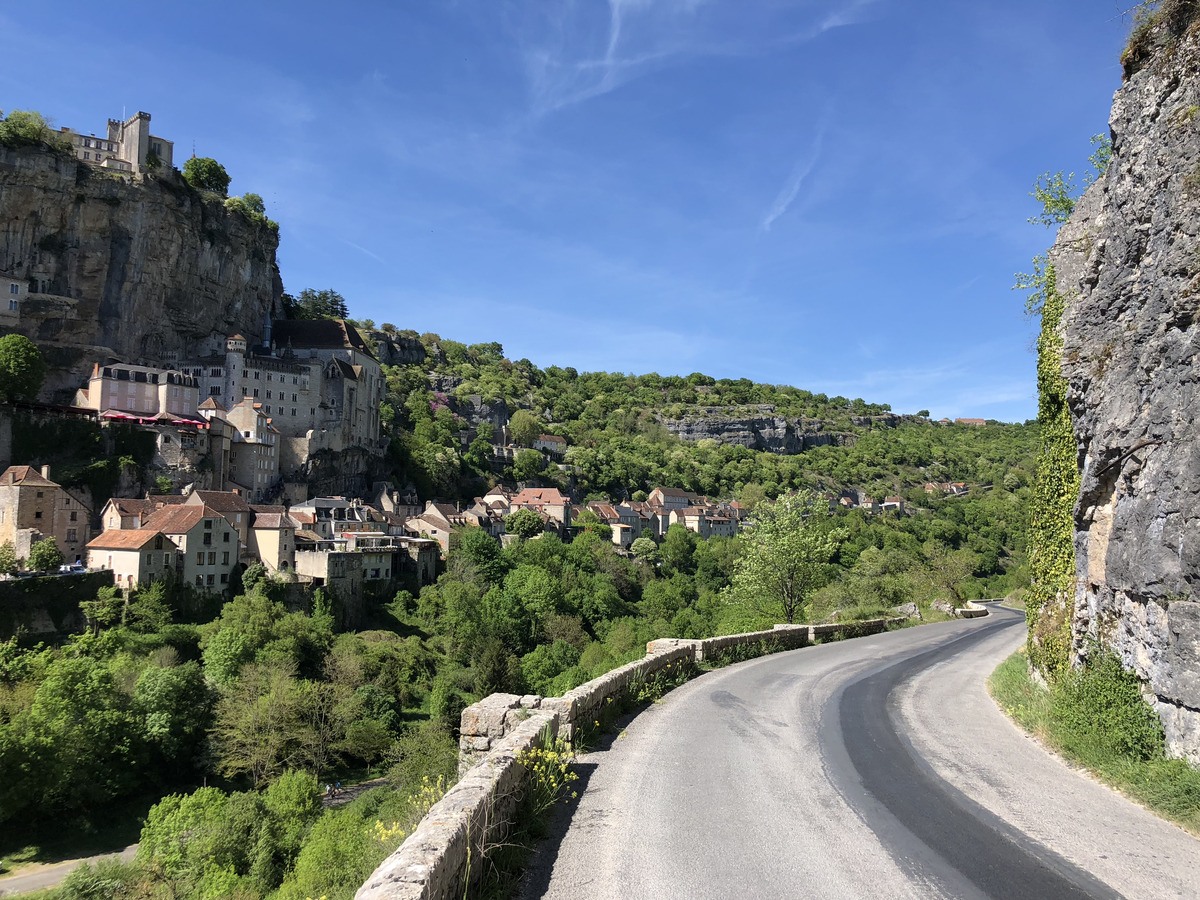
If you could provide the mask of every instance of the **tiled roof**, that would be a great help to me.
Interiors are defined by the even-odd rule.
[[[166,507],[155,512],[143,523],[143,529],[150,529],[167,534],[183,534],[188,532],[205,518],[225,518],[218,511],[202,505],[177,505]]]
[[[356,329],[339,319],[326,319],[322,320],[280,320],[272,323],[272,342],[278,347],[290,345],[296,349],[310,348],[319,349],[354,349],[373,357],[373,353]]]
[[[142,515],[153,510],[148,500],[140,498],[112,498],[111,501],[119,514],[123,516]]]
[[[223,405],[210,396],[203,401],[197,408],[199,410],[208,410],[210,409],[224,412],[226,410]]]
[[[545,504],[562,505],[568,501],[556,488],[526,488],[513,497],[511,501],[512,506],[541,503]]]
[[[222,513],[243,512],[249,512],[250,508],[241,495],[234,492],[214,491],[195,491],[188,499],[188,505],[203,505]]]
[[[39,470],[30,466],[11,466],[0,475],[0,485],[18,485],[57,486],[57,484],[42,476]]]
[[[256,530],[275,530],[283,528],[299,528],[300,524],[291,518],[289,515],[280,513],[261,513],[256,516],[252,527]]]
[[[132,550],[139,550],[154,539],[159,533],[158,531],[146,529],[131,530],[109,529],[90,541],[86,546],[91,549]]]

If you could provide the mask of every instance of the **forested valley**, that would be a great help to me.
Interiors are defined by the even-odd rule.
[[[136,860],[79,869],[52,895],[64,898],[135,897],[348,898],[456,776],[458,719],[463,707],[494,691],[555,695],[642,654],[649,639],[735,633],[780,622],[778,611],[737,589],[747,537],[702,539],[674,524],[661,542],[626,555],[615,548],[605,528],[585,515],[567,542],[550,533],[503,547],[480,529],[463,529],[435,584],[402,586],[373,605],[363,630],[338,631],[331,599],[319,595],[303,610],[285,605],[283,586],[254,566],[214,619],[180,603],[161,583],[127,598],[106,590],[86,610],[91,627],[53,647],[15,639],[0,644],[0,851],[9,866],[36,857],[42,844],[63,848],[64,835],[104,834],[116,818],[143,823]],[[942,425],[921,416],[893,417],[886,406],[738,380],[590,373],[509,361],[498,344],[466,345],[424,334],[425,362],[386,367],[388,392],[381,409],[394,484],[414,484],[421,498],[471,499],[497,483],[555,486],[583,502],[634,499],[661,485],[740,502],[764,516],[776,499],[797,493],[823,498],[851,488],[870,498],[904,497],[903,513],[837,509],[815,521],[833,547],[799,613],[805,620],[868,618],[908,604],[927,622],[971,598],[1020,594],[1026,583],[1026,510],[1038,437],[1035,424]],[[688,443],[670,434],[662,422],[720,408],[732,415],[763,405],[840,438],[788,456],[709,440]],[[500,429],[469,410],[503,402],[509,439],[526,445],[500,466],[493,457]],[[522,438],[545,431],[568,440],[562,464],[549,463]],[[340,805],[325,796],[326,786],[375,780],[378,784]],[[928,482],[963,482],[960,496],[925,491]]]

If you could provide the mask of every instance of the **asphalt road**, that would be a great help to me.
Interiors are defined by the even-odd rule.
[[[985,676],[1024,640],[1023,617],[997,609],[988,618],[938,624],[779,654],[709,673],[678,689],[631,721],[624,733],[579,759],[581,796],[557,815],[552,835],[533,855],[520,896],[572,900],[687,898],[1027,898],[1031,900],[1125,897],[1134,900],[1200,897],[1200,842],[1072,769],[1014,727],[985,694]]]

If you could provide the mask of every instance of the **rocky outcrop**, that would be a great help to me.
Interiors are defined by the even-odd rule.
[[[417,338],[379,331],[368,331],[365,338],[375,349],[377,359],[383,365],[399,365],[420,364],[426,361],[427,355],[424,347]]]
[[[174,170],[144,177],[100,170],[53,151],[35,148],[11,150],[0,147],[0,272],[29,284],[34,291],[21,301],[19,318],[0,317],[0,330],[21,332],[39,344],[50,358],[53,376],[43,390],[43,399],[69,400],[69,393],[81,385],[92,364],[110,355],[132,363],[161,364],[190,353],[212,336],[240,332],[254,342],[262,339],[265,322],[281,312],[282,285],[276,265],[277,231],[226,209],[220,197],[191,189]]]
[[[733,411],[723,407],[702,407],[691,410],[687,416],[678,419],[660,418],[662,425],[671,433],[683,440],[694,442],[709,439],[725,444],[737,444],[751,449],[783,454],[797,454],[816,446],[851,446],[857,438],[851,433],[828,430],[826,424],[820,421],[791,418],[775,414],[775,407],[761,404],[752,411]]]
[[[1100,646],[1112,648],[1141,679],[1162,720],[1170,750],[1200,764],[1200,423],[1200,73],[1200,41],[1191,23],[1159,20],[1140,45],[1158,47],[1153,59],[1136,54],[1138,68],[1116,94],[1110,119],[1114,155],[1104,175],[1089,189],[1060,233],[1050,257],[1064,301],[1062,367],[1079,455],[1081,486],[1075,513],[1076,588],[1072,627],[1072,655],[1077,662]]]

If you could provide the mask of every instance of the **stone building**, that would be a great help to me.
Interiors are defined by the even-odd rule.
[[[76,392],[74,403],[77,407],[95,410],[104,417],[115,418],[120,414],[137,418],[152,418],[158,416],[195,417],[200,397],[197,380],[181,371],[115,363],[105,365],[95,364],[87,385]]]
[[[92,569],[108,569],[114,572],[114,585],[125,590],[133,589],[174,577],[177,572],[179,547],[162,533],[149,529],[107,530],[87,544],[87,566]]]
[[[43,466],[40,472],[29,466],[11,466],[0,475],[0,543],[11,542],[19,559],[27,557],[32,544],[53,536],[65,560],[82,562],[89,537],[90,509],[82,500],[50,479],[48,466]]]
[[[77,159],[95,166],[122,172],[143,172],[158,165],[169,171],[173,164],[173,142],[150,134],[151,114],[139,111],[125,121],[109,119],[106,133],[99,137],[93,133],[84,134],[63,126],[60,135],[69,139],[74,146]]]
[[[179,548],[175,577],[205,592],[219,592],[228,589],[231,574],[239,561],[238,533],[221,513],[206,506],[180,503],[166,506],[150,515],[140,530],[163,534]]]

